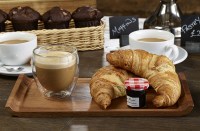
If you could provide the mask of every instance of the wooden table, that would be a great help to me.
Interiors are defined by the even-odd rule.
[[[200,51],[196,48],[192,50],[191,48],[187,59],[183,62],[177,65],[176,64],[177,72],[185,72],[187,79],[188,84],[193,98],[194,104],[194,108],[192,112],[186,116],[182,117],[71,117],[49,118],[21,118],[13,117],[6,111],[5,106],[8,97],[17,78],[18,77],[11,77],[0,75],[0,130],[2,131],[17,130],[15,131],[28,130],[35,130],[39,131],[42,130],[58,131],[63,130],[78,131],[86,131],[107,130],[111,131],[122,130],[157,130],[191,130],[191,131],[200,129],[200,74]],[[94,72],[99,68],[107,64],[105,60],[105,54],[102,49],[101,50],[93,51],[79,52],[80,60],[80,77],[91,77]]]

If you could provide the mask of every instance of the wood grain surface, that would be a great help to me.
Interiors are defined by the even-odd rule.
[[[105,110],[101,109],[91,98],[89,86],[90,78],[79,78],[75,89],[70,98],[62,101],[56,100],[49,100],[44,98],[39,91],[34,80],[24,75],[20,75],[17,80],[9,97],[7,102],[6,107],[10,111],[12,115],[22,117],[27,117],[56,116],[54,117],[63,116],[121,116],[181,116],[189,114],[192,110],[194,105],[190,92],[187,85],[185,76],[183,73],[179,73],[180,79],[182,86],[182,91],[181,96],[178,101],[174,106],[162,108],[157,108],[152,104],[152,100],[156,95],[155,91],[151,88],[147,90],[146,101],[146,106],[142,108],[138,109],[133,109],[128,107],[126,101],[126,97],[123,97],[113,100],[111,105]]]

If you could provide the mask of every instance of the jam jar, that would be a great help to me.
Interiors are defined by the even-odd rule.
[[[149,84],[148,80],[147,80],[143,78],[129,78],[129,79],[125,81],[126,92],[127,96],[127,105],[132,108],[140,108],[145,106],[146,102],[146,90],[148,89],[149,85]]]

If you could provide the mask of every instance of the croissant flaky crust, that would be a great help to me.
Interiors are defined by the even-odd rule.
[[[181,87],[179,79],[177,74],[175,70],[175,66],[173,64],[171,60],[170,61],[167,57],[160,55],[162,56],[155,55],[142,50],[119,50],[114,52],[106,54],[106,58],[109,63],[117,67],[119,67],[124,69],[130,71],[136,75],[148,79],[148,80],[150,84],[155,90],[157,92],[157,96],[153,99],[153,104],[158,107],[165,106],[171,106],[175,104],[179,98],[181,93]]]
[[[127,95],[126,94],[125,85],[124,86],[124,81],[129,78],[129,75],[127,71],[122,69],[117,68],[111,65],[109,66],[103,67],[98,70],[92,77],[90,83],[90,93],[95,102],[99,105],[105,109],[111,104],[111,100],[115,98],[116,98]]]

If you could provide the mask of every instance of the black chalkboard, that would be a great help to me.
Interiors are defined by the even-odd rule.
[[[182,19],[181,34],[181,39],[182,43],[186,42],[187,41],[196,42],[200,42],[200,16],[196,15],[189,15],[187,16],[183,16]]]
[[[110,35],[110,39],[120,38],[121,35],[129,35],[130,33],[139,29],[138,18],[133,16],[114,16],[109,18]]]
[[[129,35],[121,35],[120,38],[120,44],[119,42],[120,46],[121,47],[129,45]]]

